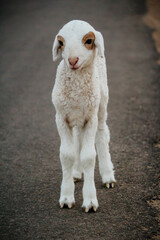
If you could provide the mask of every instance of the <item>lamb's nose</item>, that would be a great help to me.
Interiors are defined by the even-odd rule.
[[[79,58],[77,57],[73,58],[68,58],[69,64],[72,66],[76,65],[77,61],[78,63]]]

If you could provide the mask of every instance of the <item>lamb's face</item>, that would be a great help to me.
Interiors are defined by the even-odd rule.
[[[87,23],[82,21],[75,20],[68,23],[60,30],[55,39],[53,47],[53,59],[56,60],[61,53],[65,62],[70,69],[74,70],[83,68],[89,65],[93,60],[95,56],[96,52],[96,47],[98,48],[100,41],[102,46],[98,49],[101,55],[104,56],[104,51],[103,38],[101,34],[93,29],[94,28]]]
[[[95,45],[94,43],[95,39],[95,35],[93,32],[89,32],[83,35],[82,34],[78,34],[78,32],[72,32],[72,34],[66,34],[58,35],[57,38],[59,44],[59,48],[61,48],[62,54],[62,56],[66,63],[68,67],[74,70],[87,66],[93,59],[95,52]]]

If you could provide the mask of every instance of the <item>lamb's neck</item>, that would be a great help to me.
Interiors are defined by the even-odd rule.
[[[88,66],[81,69],[74,70],[70,69],[69,70],[67,66],[66,66],[67,68],[65,72],[66,78],[67,81],[72,83],[73,81],[75,84],[75,80],[76,82],[80,82],[81,84],[93,81],[94,67],[94,62]]]

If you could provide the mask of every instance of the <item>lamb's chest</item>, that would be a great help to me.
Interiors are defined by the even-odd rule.
[[[64,117],[67,121],[72,127],[76,125],[81,126],[83,126],[86,121],[91,118],[91,117],[94,112],[95,115],[95,111],[97,111],[99,103],[99,94],[97,90],[95,91],[93,87],[93,86],[88,87],[90,86],[85,85],[85,87],[79,86],[75,86],[74,84],[71,86],[66,86],[64,85],[60,87],[62,88],[57,89],[55,88],[53,92],[53,102],[55,106],[59,113],[63,114]]]

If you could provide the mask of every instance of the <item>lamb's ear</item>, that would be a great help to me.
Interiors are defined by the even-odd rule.
[[[52,53],[53,59],[53,61],[55,61],[61,57],[61,48],[58,41],[57,36],[57,34],[53,43]]]
[[[94,42],[98,50],[98,54],[99,56],[103,56],[104,58],[104,42],[102,34],[100,32],[96,31],[96,35],[95,33],[96,37]]]

